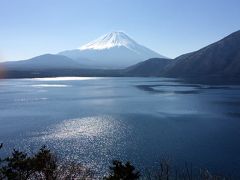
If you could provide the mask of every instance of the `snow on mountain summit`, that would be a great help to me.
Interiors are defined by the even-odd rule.
[[[63,55],[75,60],[82,64],[86,64],[94,68],[100,68],[98,67],[109,68],[123,68],[145,60],[151,58],[165,58],[165,57],[150,49],[139,44],[127,35],[122,32],[115,31],[107,34],[96,39],[84,45],[77,49],[67,50],[61,52],[58,54]]]
[[[134,48],[139,45],[132,39],[129,36],[122,32],[119,32],[115,31],[117,32],[112,32],[100,37],[99,38],[84,45],[79,48],[81,50],[93,49],[97,50],[106,49],[114,47],[122,46],[126,47],[130,49],[134,49]]]

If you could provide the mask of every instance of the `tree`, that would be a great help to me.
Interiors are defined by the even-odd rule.
[[[2,172],[2,162],[3,162],[0,156],[0,179],[3,179],[4,177],[3,173]],[[4,144],[0,143],[0,151],[2,149],[3,145]]]
[[[31,158],[28,157],[27,154],[14,149],[11,156],[6,158],[1,161],[1,172],[2,176],[8,179],[18,180],[22,180],[27,179],[29,178],[33,171],[32,167],[32,163]]]
[[[136,170],[134,166],[129,163],[131,162],[126,162],[128,163],[124,164],[120,161],[114,160],[113,163],[113,165],[109,167],[110,172],[109,176],[108,176],[103,179],[108,180],[135,180],[139,179],[140,175],[139,171]]]
[[[40,152],[36,153],[32,158],[25,153],[14,149],[11,155],[11,156],[8,157],[4,159],[0,159],[1,164],[0,167],[0,178],[3,179],[19,180],[36,179],[52,180],[56,179],[55,176],[55,172],[57,168],[57,163],[56,159],[49,149],[47,149],[45,145],[38,151]],[[1,149],[2,147],[2,143],[0,147]]]
[[[12,153],[9,157],[0,160],[0,180],[4,179],[15,180],[28,180],[32,179],[45,180],[68,179],[80,179],[78,180],[94,179],[94,172],[78,163],[60,163],[55,156],[46,146],[42,146],[38,152],[32,156],[29,156],[25,153],[14,149]],[[0,144],[0,149],[2,148],[2,144]]]
[[[47,146],[42,146],[38,152],[32,159],[33,163],[33,167],[36,172],[38,172],[38,176],[42,176],[47,180],[52,180],[56,179],[56,175],[55,172],[57,169],[57,161],[56,157],[52,154],[50,150],[45,147]]]

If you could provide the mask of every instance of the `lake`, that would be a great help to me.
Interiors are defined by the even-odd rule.
[[[24,79],[0,80],[0,142],[4,143],[4,148],[0,154],[5,154],[14,147],[32,153],[45,144],[59,156],[70,161],[77,161],[87,165],[99,172],[105,172],[112,159],[129,160],[136,166],[141,169],[156,167],[161,158],[168,158],[176,165],[183,166],[185,162],[192,163],[194,167],[206,167],[215,172],[229,173],[239,175],[240,161],[240,86],[188,84],[176,79],[156,78],[93,78],[62,77],[62,78]]]

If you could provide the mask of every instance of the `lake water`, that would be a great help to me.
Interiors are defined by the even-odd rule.
[[[5,148],[0,151],[2,155],[14,147],[32,153],[45,144],[60,156],[70,161],[78,161],[87,165],[100,172],[104,172],[112,159],[129,160],[139,168],[154,168],[163,157],[168,157],[175,165],[182,165],[186,162],[192,163],[194,167],[207,167],[215,172],[230,173],[240,175],[240,159],[240,86],[218,86],[194,84],[187,84],[175,79],[155,78],[52,78],[34,79],[0,80],[0,142],[4,142]]]

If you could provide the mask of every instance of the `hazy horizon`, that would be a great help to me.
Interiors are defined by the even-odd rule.
[[[197,50],[218,40],[240,29],[240,23],[237,18],[240,14],[239,9],[240,2],[234,0],[226,1],[222,0],[220,1],[214,0],[210,2],[206,0],[199,2],[193,2],[189,0],[180,3],[176,0],[164,1],[159,1],[153,0],[147,1],[128,1],[126,0],[119,2],[108,0],[99,1],[95,0],[85,1],[78,1],[74,0],[61,2],[54,0],[50,2],[45,0],[43,1],[35,2],[28,0],[11,2],[4,0],[0,2],[1,11],[0,12],[0,22],[1,26],[0,33],[1,40],[0,47],[0,61],[21,60],[48,53],[57,53],[64,50],[73,49],[77,48],[103,35],[112,31],[124,31],[139,43],[161,54],[170,58],[174,58],[182,54]]]

